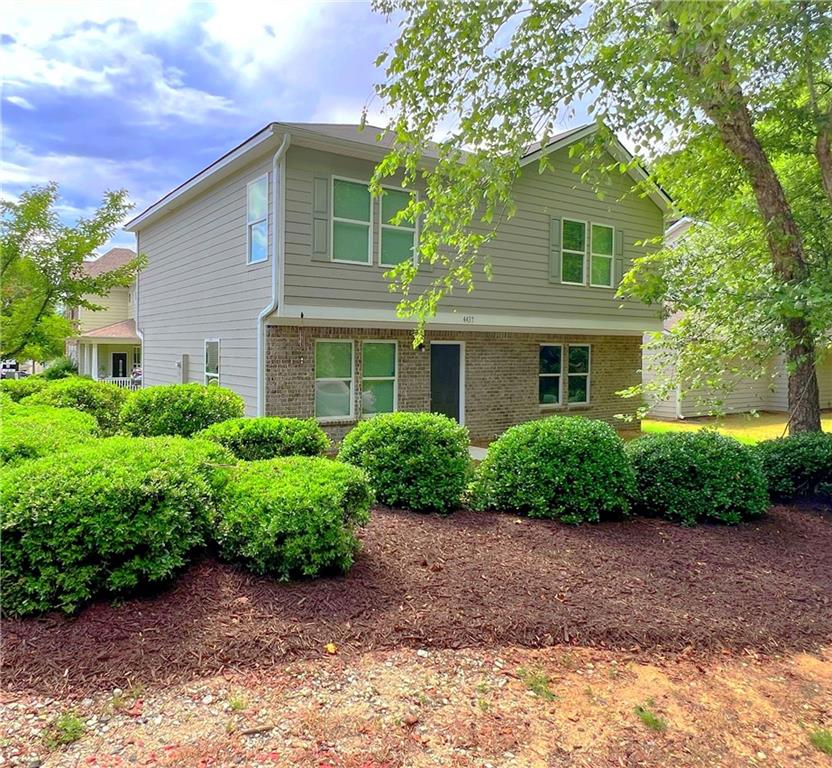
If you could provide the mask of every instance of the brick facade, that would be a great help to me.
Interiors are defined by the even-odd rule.
[[[266,410],[268,414],[306,418],[314,416],[314,345],[316,339],[342,339],[355,341],[355,414],[360,417],[361,340],[386,339],[398,341],[398,410],[425,411],[430,409],[430,340],[465,341],[465,422],[474,441],[491,440],[511,425],[553,414],[579,414],[620,425],[615,415],[626,411],[629,405],[614,393],[640,382],[641,338],[634,336],[575,336],[551,334],[433,331],[427,332],[425,349],[413,349],[411,333],[407,330],[284,326],[270,326],[267,338]],[[540,343],[591,344],[590,404],[542,408],[538,403],[538,359]],[[323,424],[327,433],[337,442],[355,424],[354,420]]]

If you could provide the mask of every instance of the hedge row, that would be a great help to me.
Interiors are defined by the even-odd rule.
[[[348,569],[358,545],[356,529],[368,521],[372,493],[362,470],[324,458],[294,457],[238,464],[230,451],[213,441],[172,437],[143,438],[111,437],[76,445],[72,450],[28,461],[0,472],[0,530],[3,542],[0,578],[4,614],[25,615],[56,609],[72,612],[96,597],[126,595],[170,580],[188,561],[192,551],[209,543],[216,543],[222,556],[258,572],[282,578],[309,577]]]

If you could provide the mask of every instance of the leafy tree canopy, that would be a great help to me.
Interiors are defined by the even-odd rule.
[[[73,228],[61,224],[55,209],[58,198],[58,185],[50,184],[23,193],[17,202],[4,201],[0,210],[0,326],[0,357],[39,360],[51,359],[63,353],[65,339],[75,332],[72,324],[62,313],[62,308],[78,306],[98,311],[104,307],[91,301],[90,297],[106,296],[113,287],[129,285],[143,264],[141,256],[107,273],[89,277],[81,267],[97,249],[108,241],[131,207],[124,191],[106,193],[101,206],[91,218],[79,220]]]
[[[584,103],[599,125],[593,139],[573,148],[576,169],[602,189],[604,179],[660,152],[675,156],[698,144],[708,162],[684,165],[690,181],[672,189],[684,212],[697,218],[717,204],[739,206],[738,190],[745,184],[750,204],[736,229],[749,221],[768,249],[768,265],[756,273],[770,285],[753,284],[754,295],[772,298],[765,311],[777,328],[789,366],[789,403],[794,431],[820,429],[818,389],[814,365],[817,323],[824,317],[805,304],[817,304],[819,282],[812,277],[811,234],[803,231],[786,190],[797,191],[786,177],[801,170],[787,144],[796,142],[807,153],[797,155],[812,165],[817,194],[832,202],[832,10],[823,2],[788,3],[750,0],[602,0],[588,5],[580,0],[481,0],[471,3],[444,3],[433,0],[375,0],[375,8],[399,20],[400,37],[379,59],[387,74],[378,94],[392,108],[395,145],[375,171],[376,190],[385,177],[399,173],[407,186],[420,177],[427,192],[398,216],[421,221],[421,260],[440,265],[425,291],[410,293],[417,268],[407,263],[394,269],[392,289],[401,291],[400,314],[417,318],[420,332],[443,298],[456,289],[473,290],[476,264],[491,272],[483,250],[504,217],[513,215],[512,187],[527,147],[538,139],[545,144],[559,122],[572,117],[575,104]],[[613,132],[627,137],[636,152],[631,162],[604,153]],[[437,161],[425,162],[424,149],[441,133]],[[766,150],[781,142],[780,165],[771,162]],[[707,325],[717,333],[730,333],[715,314]],[[768,116],[768,128],[758,122]]]

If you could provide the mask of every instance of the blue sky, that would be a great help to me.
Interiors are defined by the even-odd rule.
[[[295,2],[284,0],[190,3],[178,1],[108,2],[13,0],[4,4],[0,40],[3,86],[0,104],[3,132],[0,171],[3,196],[12,198],[31,185],[55,180],[62,187],[61,216],[68,221],[92,212],[106,189],[127,188],[138,211],[272,120],[358,122],[364,104],[370,104],[370,117],[379,120],[380,105],[372,100],[373,85],[380,77],[372,61],[396,36],[396,27],[360,2]],[[133,235],[121,232],[111,244],[133,246]]]

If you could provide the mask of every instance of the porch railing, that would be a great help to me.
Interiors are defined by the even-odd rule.
[[[130,377],[108,377],[101,380],[109,383],[114,384],[118,387],[131,390],[135,390],[141,388],[141,380]]]

